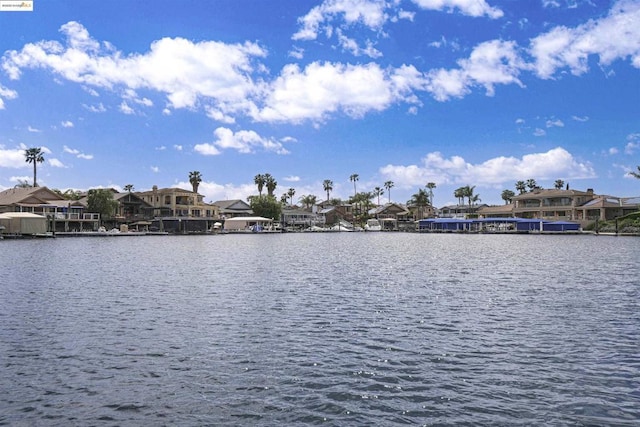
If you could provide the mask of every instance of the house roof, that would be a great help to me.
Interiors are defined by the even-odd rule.
[[[222,210],[231,210],[235,211],[242,210],[251,210],[250,205],[240,199],[235,199],[231,200],[219,200],[212,203],[217,206]]]
[[[576,190],[550,189],[539,189],[531,192],[526,192],[522,194],[515,195],[511,200],[517,200],[535,198],[564,197],[569,197],[585,195],[593,195],[593,192],[588,192]]]
[[[4,191],[0,192],[0,206],[40,206],[63,207],[70,205],[79,205],[77,201],[66,200],[56,193],[46,187],[21,187],[17,188],[11,188]]]

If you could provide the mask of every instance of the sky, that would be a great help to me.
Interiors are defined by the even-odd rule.
[[[548,189],[560,178],[573,189],[623,197],[640,196],[640,181],[628,175],[640,165],[640,0],[333,0],[317,1],[295,0],[135,0],[33,0],[33,11],[0,12],[0,191],[33,179],[33,166],[25,162],[24,149],[41,146],[46,160],[37,167],[37,184],[57,189],[123,188],[130,183],[136,191],[147,191],[153,186],[190,188],[189,171],[200,171],[203,180],[198,189],[207,202],[257,195],[254,175],[269,173],[277,180],[276,196],[295,189],[294,201],[307,194],[324,200],[323,180],[333,180],[332,197],[343,198],[393,182],[393,188],[379,201],[404,203],[429,182],[435,183],[434,206],[456,203],[454,189],[473,185],[483,204],[503,204],[502,190],[515,190],[515,181],[531,179]]]

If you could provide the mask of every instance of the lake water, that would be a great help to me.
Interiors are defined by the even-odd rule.
[[[313,234],[67,238],[0,242],[0,425],[230,425],[268,426],[285,425],[378,426],[411,425],[640,425],[640,238],[596,236],[474,235],[391,233]]]

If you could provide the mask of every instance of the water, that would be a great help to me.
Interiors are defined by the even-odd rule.
[[[80,238],[0,242],[0,425],[337,425],[342,426],[451,425],[640,425],[640,239],[597,236],[427,235],[396,233],[313,234]]]

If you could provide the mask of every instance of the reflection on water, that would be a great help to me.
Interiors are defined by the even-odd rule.
[[[284,425],[307,424],[348,425],[545,425],[634,425],[640,417],[640,306],[638,258],[640,239],[585,236],[424,235],[389,233],[353,233],[345,234],[311,234],[87,238],[5,242],[0,245],[0,367],[0,424],[88,425],[101,423],[159,425]]]

